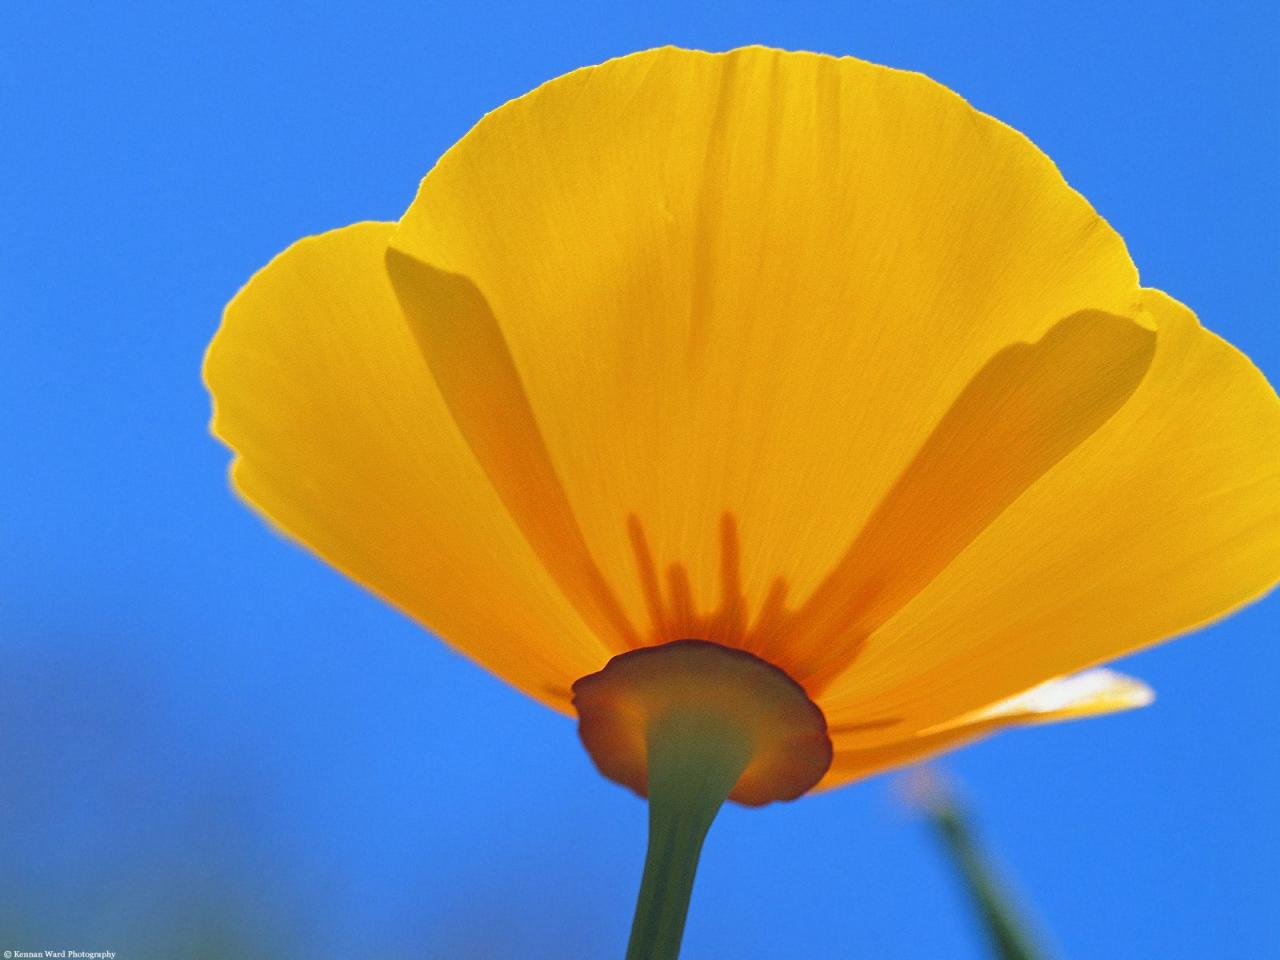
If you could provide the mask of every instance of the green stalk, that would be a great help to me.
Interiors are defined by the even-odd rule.
[[[1010,896],[998,879],[975,838],[973,829],[961,807],[939,789],[937,795],[931,799],[931,819],[979,915],[995,956],[1001,960],[1042,960],[1045,956]]]
[[[722,718],[696,712],[679,712],[667,715],[650,726],[647,739],[648,757],[649,837],[646,861],[626,956],[627,960],[677,960],[700,854],[709,827],[750,760],[753,748],[745,736]]]

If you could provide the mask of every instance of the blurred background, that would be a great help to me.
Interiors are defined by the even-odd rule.
[[[552,3],[70,3],[9,0],[0,6],[0,445],[0,949],[114,950],[120,958],[549,958],[621,956],[646,841],[644,804],[594,773],[569,721],[529,702],[268,529],[227,492],[227,452],[209,438],[199,362],[225,302],[256,268],[297,237],[363,219],[395,219],[434,160],[487,110],[568,69],[664,42],[719,50],[750,42],[847,54],[926,72],[1035,139],[1125,237],[1147,283],[1170,290],[1280,382],[1275,283],[1280,262],[1280,8],[1273,3]],[[1109,719],[1008,734],[945,759],[1005,867],[1065,958],[1250,958],[1280,953],[1280,760],[1275,690],[1280,679],[1280,598],[1273,597],[1216,626],[1123,664],[1158,689],[1155,707]],[[686,958],[981,958],[987,953],[963,896],[930,834],[883,777],[795,804],[724,812],[708,840],[686,939]]]

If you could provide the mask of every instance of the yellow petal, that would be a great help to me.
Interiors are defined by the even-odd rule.
[[[832,731],[835,749],[834,761],[819,788],[828,788],[922,760],[1012,727],[1080,719],[1146,706],[1155,698],[1151,689],[1141,681],[1107,669],[1092,669],[1076,675],[1048,681],[1020,694],[904,740],[871,747],[860,745],[864,731],[838,728]]]
[[[1080,719],[1149,705],[1154,699],[1154,692],[1142,681],[1106,668],[1094,668],[1072,676],[1054,679],[923,733],[927,735],[940,729],[954,729],[996,719],[1023,724],[1054,722],[1071,719]]]
[[[393,240],[389,264],[397,292],[454,416],[521,529],[584,618],[615,648],[688,636],[762,649],[795,675],[831,670],[828,630],[803,643],[776,642],[776,629],[830,575],[945,413],[990,360],[1013,343],[1037,341],[1081,310],[1116,318],[1137,316],[1137,278],[1120,240],[1031,143],[926,78],[853,60],[752,48],[719,55],[667,49],[638,54],[565,76],[490,114],[429,173]],[[952,542],[927,559],[936,567],[1081,437],[1065,426],[1026,473],[1001,487],[957,522]],[[1121,375],[1089,410],[1098,419],[1133,386]],[[880,619],[931,578],[917,571],[899,583]],[[1112,339],[1132,371],[1140,368],[1141,343],[1121,332]]]
[[[206,360],[205,377],[216,404],[212,430],[237,453],[232,478],[239,492],[283,531],[531,695],[566,711],[571,681],[596,668],[608,654],[563,597],[525,541],[455,426],[398,308],[383,263],[392,224],[365,223],[300,241],[259,272],[229,305]]]
[[[807,669],[796,678],[817,691],[851,664],[871,637],[1031,485],[1105,423],[1131,397],[1150,367],[1155,349],[1155,332],[1110,314],[1088,311],[1067,317],[1035,344],[1017,344],[1000,351],[968,384],[919,449],[841,559],[795,616],[783,619],[765,640],[764,654],[774,660],[806,663]]]
[[[859,661],[829,688],[821,704],[835,724],[879,723],[863,740],[895,740],[1023,690],[1044,678],[1084,669],[1213,620],[1265,592],[1280,579],[1280,400],[1261,374],[1239,352],[1200,326],[1189,310],[1157,291],[1147,291],[1144,302],[1158,325],[1157,350],[1149,375],[1118,414],[1022,495],[922,592],[870,639]]]

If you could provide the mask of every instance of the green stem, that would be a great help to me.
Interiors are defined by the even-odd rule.
[[[649,832],[648,850],[626,958],[630,960],[677,960],[699,858],[706,832],[751,758],[752,748],[745,735],[721,717],[699,712],[679,712],[667,715],[651,725],[647,735],[648,762]]]
[[[1020,918],[1010,896],[1004,891],[974,838],[972,830],[960,808],[949,802],[943,802],[933,811],[933,820],[980,915],[996,956],[1001,960],[1038,960],[1043,956],[1030,932]]]

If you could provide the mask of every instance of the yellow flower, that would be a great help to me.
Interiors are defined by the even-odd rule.
[[[681,681],[744,715],[776,698],[806,746],[804,769],[767,771],[744,803],[837,785],[1013,725],[1107,712],[1149,700],[1138,681],[1088,668],[1195,627],[1258,597],[1280,578],[1280,402],[1257,369],[1167,295],[1141,286],[1121,239],[1018,132],[925,77],[851,59],[750,48],[717,55],[668,48],[629,56],[563,76],[488,115],[435,165],[399,223],[363,223],[298,242],[266,267],[230,303],[205,368],[216,403],[214,430],[237,453],[232,476],[239,492],[282,529],[487,668],[548,706],[573,711],[573,687],[618,655],[679,640],[706,641],[578,684],[580,707],[614,711],[612,732],[583,728],[603,769],[644,791],[645,726],[663,695],[640,689]]]

